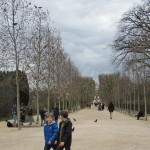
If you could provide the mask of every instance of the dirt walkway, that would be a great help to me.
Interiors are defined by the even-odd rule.
[[[75,118],[78,120],[76,122],[72,121],[75,127],[75,131],[73,134],[73,139],[72,150],[150,150],[150,121],[146,122],[143,120],[138,120],[117,112],[114,112],[112,121],[109,118],[109,113],[106,111],[100,112],[93,108],[91,109],[85,109],[70,115],[70,119]],[[0,123],[0,150],[43,150],[44,143],[43,136],[43,128],[41,127],[28,128],[24,128],[20,131],[16,130],[18,129],[7,128],[4,123]],[[97,123],[94,122],[95,119],[99,119]]]

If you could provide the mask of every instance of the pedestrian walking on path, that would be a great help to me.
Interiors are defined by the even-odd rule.
[[[108,109],[110,113],[110,119],[112,119],[112,114],[115,108],[114,107],[113,103],[111,101],[109,105],[108,104]]]
[[[42,127],[45,123],[46,110],[45,108],[44,108],[40,110],[41,121],[41,125]]]

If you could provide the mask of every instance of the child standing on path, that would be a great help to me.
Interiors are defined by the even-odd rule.
[[[51,150],[49,149],[53,148],[53,150],[56,150],[57,146],[55,142],[55,141],[57,138],[58,132],[58,128],[56,122],[55,123],[53,114],[47,114],[46,117],[46,124],[44,126],[44,130],[45,144],[44,150]]]
[[[68,117],[68,112],[66,111],[61,111],[60,113],[60,117],[61,121],[59,125],[59,126],[58,141],[57,139],[58,145],[57,150],[63,150],[65,147],[65,150],[70,150],[71,146],[72,138],[72,124],[69,118]]]

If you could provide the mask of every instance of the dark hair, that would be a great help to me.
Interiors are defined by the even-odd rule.
[[[68,111],[62,111],[58,114],[61,116],[65,118],[68,118]]]

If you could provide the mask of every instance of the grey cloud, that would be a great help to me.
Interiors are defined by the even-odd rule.
[[[98,82],[98,74],[106,73],[110,73],[114,71],[112,64],[111,66],[112,51],[108,48],[108,44],[112,42],[116,32],[117,28],[117,23],[121,17],[123,13],[127,11],[131,7],[132,7],[134,3],[140,2],[142,0],[32,0],[33,3],[41,6],[44,8],[49,10],[51,15],[51,19],[55,22],[54,26],[55,26],[59,29],[62,36],[63,46],[70,55],[72,59],[81,72],[83,76],[92,76]]]

